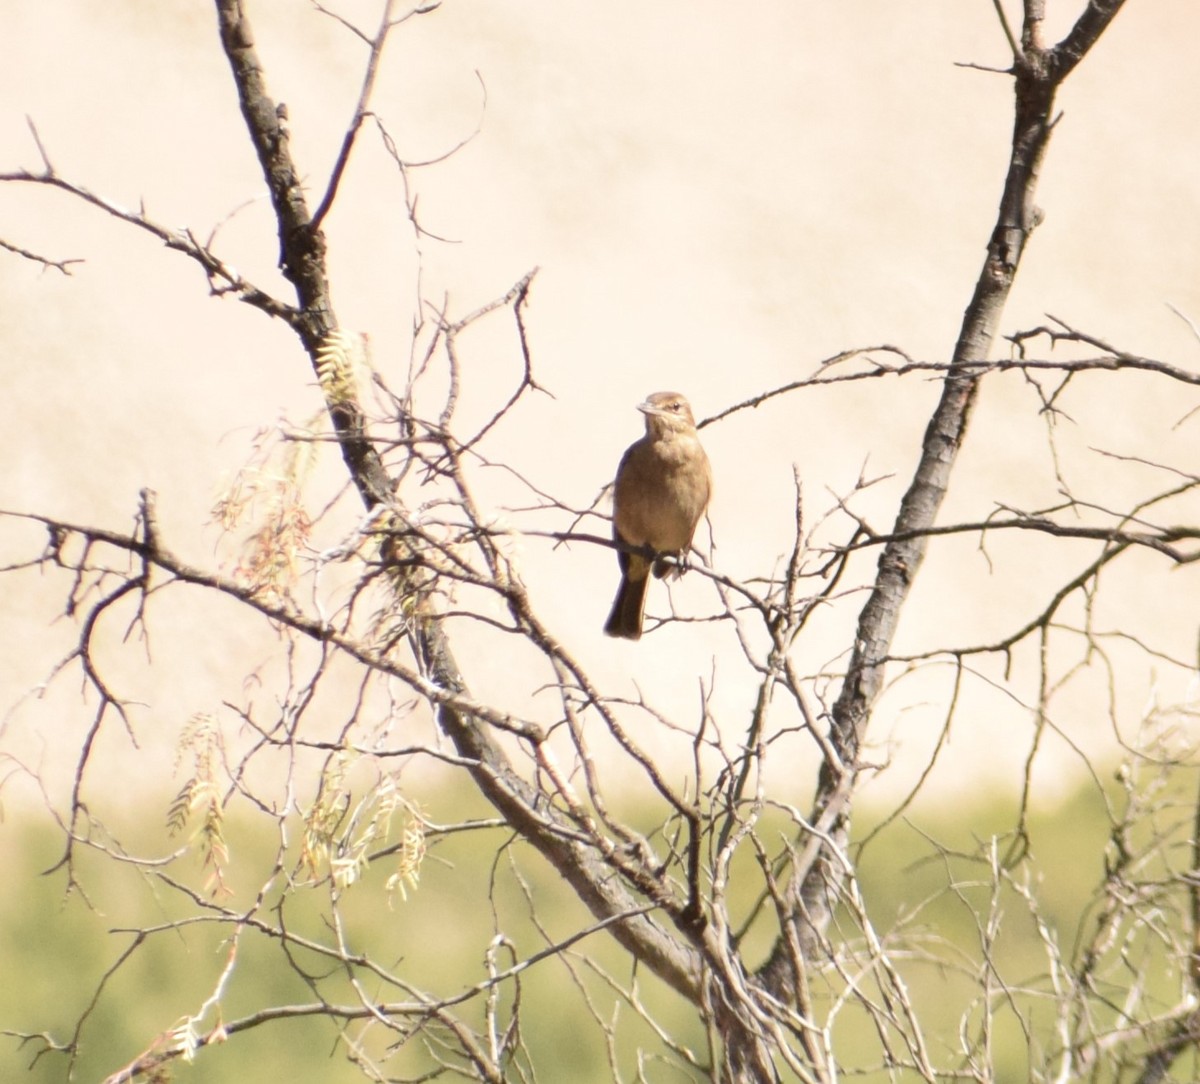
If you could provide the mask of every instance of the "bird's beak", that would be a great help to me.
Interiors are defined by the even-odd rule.
[[[636,409],[647,415],[662,415],[663,411],[650,401],[646,400],[638,404]]]

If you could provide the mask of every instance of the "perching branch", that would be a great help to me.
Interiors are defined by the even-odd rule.
[[[600,921],[621,914],[634,915],[611,927],[616,939],[675,989],[696,998],[699,964],[694,949],[670,937],[652,920],[636,911],[638,902],[620,878],[613,877],[608,857],[575,838],[574,827],[561,822],[553,807],[546,807],[541,793],[520,777],[493,736],[484,717],[460,705],[468,685],[454,658],[446,632],[427,587],[415,581],[402,590],[416,602],[417,615],[409,631],[421,672],[428,675],[431,685],[450,694],[438,698],[438,722],[463,757],[472,763],[475,782],[508,823],[552,863]],[[247,128],[266,177],[279,225],[282,268],[297,289],[300,313],[297,328],[315,366],[322,344],[338,330],[325,267],[325,241],[310,216],[277,107],[266,91],[264,76],[241,0],[216,0],[222,42],[231,66]],[[341,397],[329,407],[351,478],[368,509],[383,503],[403,521],[406,513],[392,501],[391,483],[374,444],[366,436],[362,410],[355,401]]]

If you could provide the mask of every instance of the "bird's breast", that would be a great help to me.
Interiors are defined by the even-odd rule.
[[[688,547],[709,500],[711,485],[708,461],[698,441],[693,437],[680,436],[675,439],[638,442],[629,449],[618,473],[614,494],[614,519],[620,535],[633,545],[648,545],[659,552],[677,552]]]

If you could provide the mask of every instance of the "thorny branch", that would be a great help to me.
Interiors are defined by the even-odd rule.
[[[701,684],[698,722],[689,729],[659,715],[646,699],[623,703],[605,694],[538,611],[522,577],[514,542],[545,538],[612,546],[603,535],[500,524],[475,486],[491,442],[538,382],[527,323],[533,271],[493,302],[457,319],[447,298],[433,312],[408,385],[397,390],[372,374],[386,416],[372,416],[362,401],[329,290],[323,229],[350,179],[349,165],[370,117],[401,172],[409,217],[422,237],[404,163],[370,101],[389,33],[431,3],[398,16],[388,0],[373,36],[334,16],[369,47],[358,99],[327,182],[312,213],[289,143],[287,108],[270,97],[242,0],[215,0],[223,46],[277,218],[281,267],[296,296],[283,302],[243,279],[206,245],[60,177],[32,127],[43,168],[0,175],[0,181],[49,185],[149,233],[202,266],[215,294],[229,293],[293,327],[321,384],[333,433],[365,513],[353,534],[313,559],[313,581],[344,564],[358,573],[348,596],[297,598],[293,554],[276,563],[286,531],[304,541],[305,516],[283,517],[259,534],[260,552],[233,576],[180,560],[158,530],[152,493],[143,493],[139,530],[126,534],[26,512],[50,533],[43,555],[19,567],[59,566],[71,576],[66,611],[80,616],[81,638],[59,670],[77,662],[100,703],[80,751],[64,860],[73,882],[74,849],[86,846],[153,875],[199,909],[194,921],[254,932],[275,941],[314,994],[312,1002],[267,1008],[201,1033],[198,1012],[109,1079],[124,1082],[251,1028],[281,1019],[315,1016],[338,1021],[339,1038],[366,1075],[385,1078],[350,1022],[386,1031],[388,1050],[421,1038],[435,1067],[493,1081],[524,1078],[519,976],[603,930],[636,962],[621,995],[677,1059],[719,1082],[838,1078],[834,1025],[858,1012],[877,1035],[880,1072],[987,1079],[993,1044],[991,1010],[1045,994],[1003,985],[996,960],[1005,900],[1032,898],[994,839],[975,856],[940,849],[955,900],[975,906],[956,874],[960,860],[983,865],[988,901],[977,913],[982,964],[929,954],[938,967],[969,973],[983,993],[978,1033],[963,1022],[965,1060],[942,1072],[900,965],[922,905],[882,932],[870,917],[850,838],[852,804],[885,665],[952,655],[956,682],[943,733],[949,732],[969,654],[1008,653],[1025,637],[1048,634],[1067,598],[1090,590],[1105,567],[1137,548],[1188,564],[1200,529],[1152,523],[1146,508],[1085,524],[1069,516],[1106,514],[1068,496],[1061,506],[1029,513],[1006,508],[968,522],[935,523],[983,375],[1139,371],[1194,386],[1194,371],[1120,350],[1061,321],[1010,336],[1012,358],[988,359],[1023,249],[1039,218],[1032,194],[1054,120],[1054,92],[1119,10],[1120,1],[1093,2],[1059,46],[1043,46],[1040,4],[1028,0],[1019,43],[999,0],[994,3],[1013,54],[1016,109],[1010,165],[988,254],[950,362],[916,361],[894,345],[841,353],[810,376],[727,407],[705,426],[803,388],[924,373],[942,377],[943,394],[924,437],[917,468],[891,529],[876,531],[851,506],[867,480],[835,503],[836,539],[807,524],[798,481],[792,539],[776,573],[744,581],[712,566],[699,569],[721,599],[713,619],[730,628],[757,683],[746,719],[733,729],[713,713],[713,678]],[[146,598],[187,587],[219,593],[271,624],[286,642],[289,692],[275,718],[229,702],[254,744],[228,771],[219,811],[235,798],[272,817],[280,837],[275,863],[248,908],[221,905],[167,873],[168,860],[138,859],[92,830],[83,785],[93,743],[110,714],[135,728],[93,654],[95,631],[138,599],[135,623],[144,623]],[[340,899],[373,860],[400,855],[399,890],[418,866],[425,839],[501,828],[539,853],[594,917],[574,935],[551,936],[530,902],[545,947],[521,958],[504,929],[497,892],[489,896],[496,931],[485,956],[486,978],[436,998],[353,944]],[[1146,1042],[1142,1080],[1159,1079],[1197,1034],[1195,1012],[1181,1008],[1145,1023],[1126,1000],[1108,1030],[1094,1026],[1092,995],[1159,921],[1155,909],[1186,894],[1195,933],[1199,881],[1193,868],[1157,885],[1146,871],[1155,848],[1174,837],[1166,826],[1148,843],[1133,838],[1149,810],[1131,801],[1128,817],[1114,820],[1113,851],[1089,939],[1071,960],[1031,903],[1062,1013],[1060,1058],[1077,1067]],[[1100,550],[1029,623],[998,642],[899,656],[892,649],[897,623],[930,538],[1021,531],[1099,543]],[[439,829],[404,804],[384,772],[357,802],[344,777],[352,757],[375,764],[423,757],[467,772],[497,815]],[[532,651],[554,703],[548,712],[508,709],[475,694],[451,647],[456,624],[466,621]],[[494,313],[510,313],[521,370],[514,389],[489,417],[460,438],[461,332]],[[797,661],[801,639],[823,612],[867,593],[852,648],[835,664],[810,673]],[[662,825],[643,833],[620,816],[596,749],[605,741],[665,811]],[[701,1054],[672,1036],[638,997],[638,973],[649,972],[697,1010],[709,1043]],[[360,685],[335,737],[309,735],[303,722],[334,660],[356,666]],[[329,891],[328,940],[304,937],[288,926],[273,887],[304,875]],[[808,813],[770,794],[767,773],[798,740],[820,765],[815,801]],[[393,714],[407,721],[425,704],[447,739],[393,736],[390,717],[373,739],[365,724],[373,682],[389,685]],[[289,859],[287,817],[301,808],[298,757],[320,755],[319,795],[304,815],[304,861]],[[254,788],[255,757],[287,751],[286,797],[276,805]],[[689,770],[650,754],[631,716],[679,740]],[[438,409],[422,417],[414,388],[436,362],[444,366],[447,389]],[[1086,359],[1031,359],[1028,345],[1040,338],[1100,352]],[[735,883],[748,852],[760,876],[757,900],[740,912]],[[854,580],[853,560],[865,549],[880,554],[872,582]],[[771,946],[762,963],[748,958],[746,947],[766,926]],[[382,842],[387,822],[405,815],[409,833],[401,843]],[[133,950],[192,921],[136,931]],[[306,962],[311,956],[346,978],[338,992]],[[570,511],[529,484],[537,513]],[[216,1004],[237,959],[234,948],[205,1010]],[[620,1066],[615,1024],[603,1022],[612,1066]],[[1198,479],[1188,476],[1147,504],[1191,491]],[[483,1001],[483,1024],[474,1028],[458,1010]],[[26,1034],[23,1039],[74,1054],[79,1034],[68,1045]],[[301,677],[301,643],[313,646],[318,661]],[[594,990],[571,971],[597,1021]],[[1042,724],[1050,694],[1046,681],[1034,713]],[[69,265],[3,247],[66,273]],[[325,433],[299,433],[293,443],[331,439]],[[781,700],[796,723],[777,726]]]
[[[844,351],[824,360],[816,374],[773,388],[725,408],[698,423],[699,428],[714,424],[746,409],[755,409],[776,398],[804,389],[890,377],[903,377],[920,373],[939,374],[962,373],[982,377],[988,374],[1014,371],[1023,373],[1058,372],[1065,374],[1124,371],[1155,373],[1184,384],[1200,385],[1200,372],[1116,349],[1101,339],[1072,328],[1064,322],[1052,317],[1053,324],[1027,330],[1006,337],[1014,346],[1017,356],[1009,359],[968,359],[947,362],[925,361],[912,358],[899,347],[886,344]],[[1069,342],[1095,347],[1103,352],[1098,356],[1078,359],[1031,358],[1026,356],[1026,341],[1043,336],[1052,343]],[[863,359],[865,366],[849,372],[837,371],[856,359]],[[882,362],[877,355],[890,355],[901,359],[896,363]]]
[[[14,254],[36,263],[42,264],[45,269],[54,269],[65,275],[71,275],[71,265],[84,262],[80,259],[69,259],[57,260],[39,255],[0,238],[0,247]]]
[[[916,471],[900,506],[892,533],[898,537],[883,547],[871,596],[861,612],[846,675],[831,713],[830,738],[839,758],[823,763],[811,820],[818,823],[835,804],[839,809],[829,832],[832,845],[823,849],[791,899],[805,962],[813,966],[821,957],[824,934],[830,924],[845,875],[835,856],[849,842],[850,816],[846,787],[857,771],[871,711],[883,685],[883,671],[906,599],[926,551],[925,533],[938,515],[979,387],[978,365],[987,361],[1026,243],[1041,217],[1034,200],[1039,170],[1053,127],[1055,98],[1058,87],[1119,11],[1122,0],[1094,1],[1060,45],[1045,49],[1041,40],[1041,6],[1039,0],[1028,0],[1020,54],[1014,58],[1014,125],[1010,158],[999,209],[986,258],[964,318],[940,399],[926,430]],[[799,982],[787,936],[781,936],[757,978],[779,998],[789,998]]]
[[[31,119],[29,127],[42,159],[42,170],[35,172],[25,169],[0,174],[0,182],[38,184],[58,189],[156,237],[168,248],[182,253],[200,265],[208,279],[214,295],[230,294],[271,316],[280,318],[290,323],[296,318],[295,310],[245,279],[187,231],[174,229],[161,225],[149,216],[144,207],[133,211],[61,176],[53,166]],[[72,261],[55,262],[41,259],[7,244],[4,247],[64,271]]]

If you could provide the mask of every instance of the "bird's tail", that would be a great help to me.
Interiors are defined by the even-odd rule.
[[[646,575],[636,578],[623,575],[612,609],[604,629],[606,636],[636,640],[640,639],[642,632],[644,605],[648,579]]]

